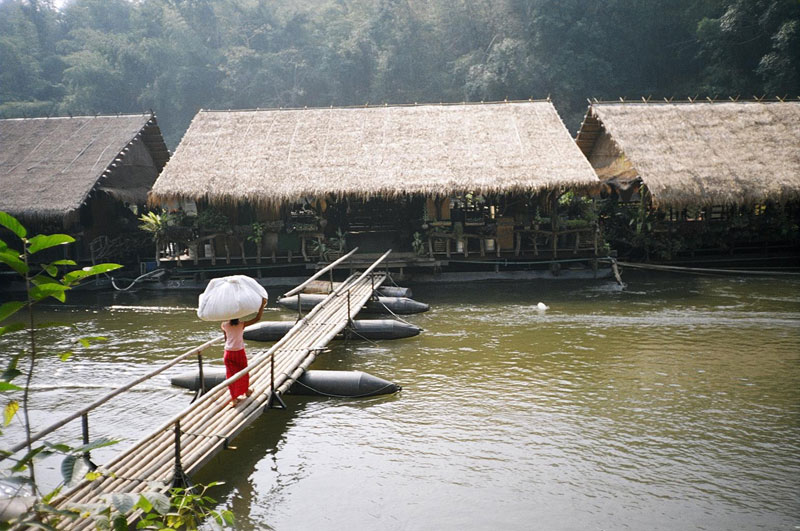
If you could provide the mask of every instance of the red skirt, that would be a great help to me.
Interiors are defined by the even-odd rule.
[[[234,351],[225,350],[223,359],[226,369],[226,378],[229,378],[248,366],[245,349]],[[229,385],[229,390],[233,400],[239,396],[245,395],[249,387],[249,374],[245,374],[244,376]]]

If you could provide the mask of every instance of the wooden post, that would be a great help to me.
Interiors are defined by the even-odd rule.
[[[88,413],[85,413],[81,415],[82,421],[82,438],[84,447],[90,443],[89,435]],[[94,470],[98,467],[91,461],[90,451],[83,452],[83,457],[91,469]]]
[[[552,234],[553,236],[552,241],[552,245],[553,259],[557,259],[558,241],[558,233],[554,228]]]
[[[552,245],[553,255],[553,259],[557,259],[558,239],[558,206],[559,194],[555,190],[552,197],[551,214],[551,228],[553,235]]]
[[[277,393],[275,387],[274,378],[275,368],[274,351],[270,355],[270,394],[265,409],[277,408],[278,409],[286,409],[287,407],[285,403]]]
[[[301,293],[296,293],[297,299],[298,320],[302,319],[301,302]]]
[[[175,458],[173,478],[172,487],[186,488],[192,484],[191,483],[183,470],[181,462],[181,439],[180,420],[175,421],[175,427],[174,431],[175,435]]]
[[[200,395],[204,395],[206,391],[204,377],[204,372],[202,354],[201,350],[197,355],[199,370],[199,385],[198,387]]]
[[[246,259],[245,246],[243,241],[239,241],[238,243],[239,243],[241,253],[242,263],[246,265],[247,263]]]
[[[350,291],[348,288],[347,295],[347,308],[348,324],[352,326],[351,312],[351,308]]]

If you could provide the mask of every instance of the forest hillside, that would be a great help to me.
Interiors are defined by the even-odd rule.
[[[800,0],[348,0],[61,0],[3,0],[0,4],[0,117],[11,117],[155,111],[170,148],[174,149],[198,109],[229,109],[477,101],[551,98],[572,133],[576,132],[590,97],[602,100],[657,98],[799,97],[800,93]]]

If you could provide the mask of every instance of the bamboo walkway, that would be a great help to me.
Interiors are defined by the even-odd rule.
[[[369,299],[386,278],[385,273],[373,273],[374,268],[390,253],[388,251],[363,273],[352,275],[301,320],[274,346],[253,356],[248,367],[210,390],[187,408],[108,464],[101,467],[104,477],[90,482],[86,480],[58,499],[54,504],[58,508],[99,503],[102,495],[110,493],[137,493],[153,489],[153,482],[165,483],[164,492],[177,480],[195,473],[220,451],[226,448],[231,440],[273,405],[314,360],[319,352],[340,332]],[[250,386],[255,392],[234,408],[229,407],[228,385],[248,372],[250,376]],[[59,529],[86,529],[94,526],[92,519],[65,520],[59,524]],[[221,342],[221,336],[195,349],[199,351]]]

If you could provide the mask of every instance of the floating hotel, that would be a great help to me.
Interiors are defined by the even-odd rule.
[[[384,264],[402,278],[429,280],[571,276],[598,277],[598,259],[606,255],[595,217],[564,200],[567,191],[579,198],[598,186],[599,180],[549,100],[448,105],[395,105],[331,108],[218,111],[199,111],[172,157],[152,188],[150,204],[181,212],[195,230],[171,232],[162,246],[158,259],[176,278],[202,279],[235,269],[266,278],[299,276],[339,257],[348,250],[359,246],[363,263],[353,262],[353,267],[363,267],[388,247],[395,250]]]

